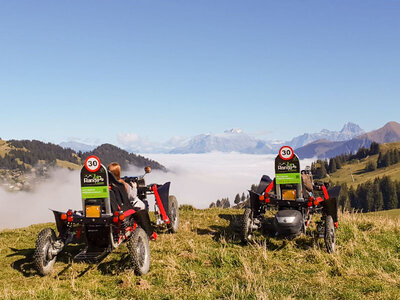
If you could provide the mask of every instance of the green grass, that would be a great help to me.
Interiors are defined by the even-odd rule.
[[[259,235],[256,243],[245,246],[239,242],[237,230],[243,210],[221,210],[217,209],[195,210],[182,209],[179,234],[160,234],[157,242],[151,242],[151,271],[147,274],[138,278],[129,268],[126,246],[120,247],[98,265],[71,262],[72,255],[77,253],[79,246],[71,245],[66,252],[60,254],[53,273],[46,277],[38,276],[33,268],[32,257],[36,236],[41,229],[49,226],[54,228],[54,224],[42,224],[14,230],[4,230],[0,232],[0,298],[7,299],[231,299],[400,299],[400,219],[374,214],[345,214],[340,216],[340,224],[337,234],[338,252],[333,255],[326,253],[323,243],[309,236],[303,236],[293,240],[276,239]]]

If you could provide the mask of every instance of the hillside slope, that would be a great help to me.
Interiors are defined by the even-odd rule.
[[[333,173],[329,174],[328,178],[334,182],[342,183],[346,183],[355,187],[359,184],[367,181],[372,180],[378,177],[388,176],[394,180],[400,180],[400,164],[391,165],[391,166],[383,168],[379,168],[375,170],[370,172],[366,172],[365,169],[368,163],[377,161],[379,155],[373,155],[359,161],[354,161],[343,165],[342,168]],[[400,150],[400,142],[394,143],[380,144],[380,151],[384,152],[391,150],[396,149]]]
[[[69,253],[60,254],[53,274],[47,277],[39,277],[33,268],[32,257],[37,233],[43,228],[54,224],[33,225],[27,228],[0,231],[0,280],[2,299],[199,299],[290,299],[294,298],[321,299],[400,299],[400,293],[400,220],[376,215],[340,215],[340,224],[337,233],[338,254],[333,255],[327,254],[323,246],[307,235],[290,241],[258,236],[255,244],[244,246],[239,242],[237,230],[242,210],[207,209],[203,210],[181,210],[181,223],[179,234],[160,234],[157,242],[151,242],[151,271],[146,275],[137,278],[130,269],[125,245],[118,249],[98,265],[71,262],[71,254],[77,254],[79,246],[69,246]]]

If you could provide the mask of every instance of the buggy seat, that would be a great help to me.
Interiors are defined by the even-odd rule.
[[[124,184],[118,181],[112,172],[108,171],[108,175],[110,188],[110,196],[111,208],[113,212],[118,211],[122,211],[124,212],[129,210],[130,209],[134,210],[133,209],[133,207],[128,198],[128,195]]]

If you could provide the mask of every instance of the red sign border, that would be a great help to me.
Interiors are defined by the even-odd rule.
[[[87,171],[88,169],[88,171],[93,173],[98,171],[101,167],[101,163],[100,159],[96,156],[94,155],[92,155],[88,157],[85,162],[85,167]],[[90,170],[87,165],[87,163],[90,158],[95,158],[98,162],[99,163],[97,168],[94,170]]]
[[[294,152],[292,148],[289,146],[282,146],[279,151],[279,157],[283,160],[287,161],[291,160],[294,156]],[[281,156],[281,152],[282,148],[288,148],[290,149],[292,153],[290,157],[289,158],[285,158]]]

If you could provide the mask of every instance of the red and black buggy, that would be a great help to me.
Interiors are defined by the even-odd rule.
[[[327,251],[331,253],[335,251],[335,245],[336,239],[335,230],[338,226],[337,203],[337,198],[340,191],[340,187],[334,187],[328,190],[327,185],[321,182],[313,182],[310,170],[306,170],[300,171],[300,164],[299,159],[291,147],[285,146],[280,149],[279,154],[275,160],[275,177],[273,181],[268,175],[263,175],[256,191],[249,191],[250,195],[250,206],[245,209],[241,230],[241,238],[244,243],[253,240],[255,231],[265,231],[276,237],[292,238],[305,233],[310,223],[312,215],[316,213],[321,214],[321,220],[316,222],[317,232],[316,236],[324,239]],[[304,176],[308,177],[313,191],[307,191],[304,185]],[[273,218],[265,218],[266,210],[271,210],[276,212]]]
[[[53,211],[55,217],[58,236],[52,228],[44,228],[38,235],[34,255],[34,263],[39,274],[46,275],[52,271],[58,254],[70,243],[83,243],[85,247],[74,257],[74,261],[83,261],[91,263],[99,262],[103,259],[114,249],[126,242],[130,257],[135,273],[139,275],[147,273],[150,267],[150,258],[149,235],[153,232],[147,210],[135,210],[128,198],[124,184],[120,182],[101,164],[100,159],[94,156],[90,156],[86,160],[80,174],[82,199],[82,210],[68,210],[67,212]],[[170,232],[177,232],[179,221],[178,203],[175,197],[169,194],[170,182],[161,185],[153,184],[146,187],[144,175],[126,178],[126,180],[136,182],[138,189],[138,197],[147,203],[146,198],[148,194],[154,194],[156,201],[156,208],[157,224],[166,224]],[[151,171],[150,167],[145,167],[145,174]]]

